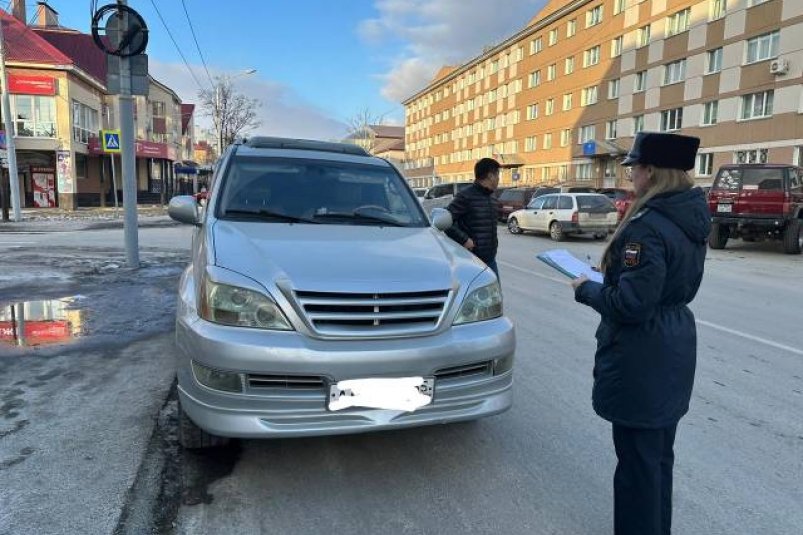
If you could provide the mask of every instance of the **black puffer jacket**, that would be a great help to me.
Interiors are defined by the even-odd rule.
[[[704,195],[699,188],[660,195],[648,201],[645,209],[635,216],[617,239],[611,245],[611,261],[605,272],[604,283],[586,282],[576,289],[576,301],[589,305],[602,315],[597,333],[598,344],[594,370],[593,406],[600,416],[619,425],[638,428],[663,428],[676,423],[688,410],[695,373],[697,344],[695,318],[687,305],[695,298],[703,276],[707,237],[710,230],[710,217]]]
[[[450,212],[454,221],[453,226],[446,231],[447,235],[462,246],[470,237],[476,246],[472,252],[479,258],[487,263],[495,259],[498,247],[497,228],[497,209],[498,201],[492,196],[492,191],[485,188],[476,183],[457,194],[447,208]]]

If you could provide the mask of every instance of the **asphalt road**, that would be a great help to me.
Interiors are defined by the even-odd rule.
[[[47,395],[55,396],[70,384],[59,378],[41,392],[19,394],[30,403],[23,416],[31,422],[23,431],[0,438],[0,505],[0,533],[16,533],[12,526],[52,526],[47,532],[76,532],[56,529],[65,514],[85,533],[110,533],[109,525],[120,531],[120,507],[131,513],[130,494],[162,495],[166,478],[185,488],[167,497],[176,501],[172,519],[177,533],[415,533],[606,534],[612,532],[611,479],[615,462],[609,424],[592,413],[590,399],[596,313],[574,302],[566,280],[535,259],[536,252],[556,247],[548,238],[530,235],[512,236],[500,227],[500,262],[507,314],[516,322],[518,338],[514,408],[505,414],[473,423],[341,437],[266,441],[243,441],[225,451],[177,457],[179,466],[151,479],[136,474],[136,460],[147,457],[148,430],[167,394],[164,360],[149,356],[129,365],[123,346],[87,353],[86,360],[137,366],[130,375],[117,373],[111,388],[84,371],[99,397],[88,408],[102,416],[104,403],[116,399],[114,409],[126,416],[99,420],[71,413],[82,406],[72,389],[54,400],[69,400],[68,406],[48,406]],[[799,534],[803,528],[803,307],[803,256],[784,256],[777,244],[746,244],[736,241],[724,251],[709,251],[706,276],[693,308],[698,320],[699,345],[698,370],[691,411],[680,423],[676,445],[674,534]],[[97,230],[90,233],[0,234],[0,253],[33,247],[46,252],[58,247],[106,250],[122,244],[121,230]],[[92,446],[93,468],[82,467],[77,453],[58,465],[59,439],[44,422],[65,417],[64,428],[94,424],[101,442]],[[142,230],[140,244],[164,251],[182,251],[189,245],[190,229],[184,226]],[[559,244],[581,256],[599,257],[603,245],[583,238]],[[25,380],[27,362],[20,358],[4,363],[5,379]],[[47,353],[35,359],[37,376],[71,361],[53,353],[54,363],[46,365]],[[152,399],[142,397],[149,376],[144,366],[153,366]],[[81,435],[75,430],[60,442],[77,449]],[[23,460],[9,465],[26,446],[35,449]],[[40,491],[56,478],[61,493]],[[104,490],[105,501],[91,489],[96,480]],[[118,274],[109,283],[124,284],[126,274]],[[56,476],[42,477],[45,461]],[[118,428],[127,434],[107,439]],[[130,393],[117,399],[114,388]],[[127,492],[136,479],[142,488]]]

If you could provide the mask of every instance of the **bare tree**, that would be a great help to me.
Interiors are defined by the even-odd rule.
[[[219,76],[214,79],[215,84],[212,88],[199,91],[200,104],[205,116],[211,117],[218,140],[218,154],[238,137],[261,125],[261,121],[257,117],[257,113],[262,104],[258,99],[248,97],[235,90],[230,79],[224,76]]]
[[[379,115],[375,114],[368,108],[363,108],[347,120],[347,130],[348,132],[347,141],[360,146],[371,154],[376,145],[376,141],[375,136],[370,127],[373,125],[382,125],[385,121],[385,115]]]

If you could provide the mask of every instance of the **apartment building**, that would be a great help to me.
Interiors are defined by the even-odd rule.
[[[640,130],[676,132],[698,136],[703,140],[694,176],[701,185],[709,184],[719,165],[734,162],[803,162],[803,0],[557,0],[551,2],[515,35],[462,65],[443,68],[429,85],[405,101],[407,175],[415,185],[470,179],[474,162],[481,157],[496,157],[503,165],[502,183],[582,184],[605,188],[624,185],[624,176],[618,163],[631,145],[634,134]]]

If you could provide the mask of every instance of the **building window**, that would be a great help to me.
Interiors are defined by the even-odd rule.
[[[491,103],[495,102],[497,98],[497,89],[493,89],[489,91],[488,96],[488,102]]]
[[[613,99],[618,98],[620,89],[620,79],[617,78],[608,82],[608,98]]]
[[[563,111],[569,111],[572,107],[573,94],[565,94],[563,97]]]
[[[712,175],[713,171],[713,153],[702,153],[697,155],[697,165],[696,172],[697,176],[708,176]]]
[[[760,163],[767,163],[768,159],[768,149],[756,149],[752,150],[738,151],[734,153],[734,157],[735,163],[741,164]]]
[[[543,48],[542,39],[543,38],[539,37],[535,39],[533,39],[530,43],[530,53],[531,55],[536,54],[542,51]]]
[[[553,65],[548,66],[548,70],[547,77],[548,81],[553,81],[556,77],[556,64],[551,64]]]
[[[584,51],[584,67],[594,66],[598,64],[600,60],[600,47],[599,45]]]
[[[576,164],[576,179],[579,181],[590,181],[593,177],[593,164],[589,163]]]
[[[611,43],[611,56],[612,58],[620,56],[622,52],[623,42],[623,38],[624,37],[620,36],[613,39]]]
[[[86,179],[88,176],[88,160],[86,155],[76,152],[75,155],[75,173],[77,178],[82,179]]]
[[[680,82],[685,79],[686,64],[686,60],[684,59],[664,65],[664,76],[663,85],[668,85]]]
[[[14,95],[14,122],[17,136],[24,137],[33,137],[56,138],[56,120],[55,97],[26,95]]]
[[[554,99],[551,98],[546,101],[546,108],[545,112],[547,116],[551,116],[554,112]]]
[[[525,139],[525,152],[532,152],[536,151],[537,148],[536,143],[536,138],[535,136],[531,136],[526,138]]]
[[[651,25],[647,25],[642,27],[637,30],[637,47],[640,48],[646,46],[650,43],[651,33]]]
[[[772,116],[773,110],[773,103],[774,91],[771,90],[742,96],[742,108],[741,119],[744,120],[768,117]]]
[[[647,76],[647,71],[641,71],[636,73],[635,77],[634,88],[634,92],[642,92],[646,90]]]
[[[778,50],[780,31],[773,31],[747,40],[746,51],[746,64],[749,64],[774,58],[778,56]]]
[[[528,87],[530,88],[537,87],[541,82],[541,71],[537,69],[537,71],[530,73],[528,81]]]
[[[594,26],[602,22],[603,14],[603,6],[599,5],[590,10],[586,14],[586,28]]]
[[[606,122],[606,135],[605,139],[610,140],[617,138],[617,120],[611,120]]]
[[[523,47],[520,47],[516,49],[515,56],[515,62],[517,63],[523,60],[524,50],[523,52]]]
[[[683,108],[674,108],[676,109],[666,110],[661,113],[661,131],[674,131],[682,128],[682,124]]]
[[[723,50],[721,46],[720,48],[714,49],[707,52],[706,57],[706,74],[711,74],[716,73],[721,71],[722,65]]]
[[[578,132],[578,144],[582,144],[595,139],[595,125],[587,125],[581,127]]]
[[[721,18],[725,16],[727,8],[727,0],[710,0],[709,20],[716,20]]]
[[[703,116],[703,120],[702,124],[705,126],[717,124],[718,120],[718,101],[714,101],[706,103],[705,102]]]
[[[72,117],[73,129],[73,140],[84,144],[88,143],[90,136],[96,136],[99,129],[98,122],[99,112],[79,102],[73,100],[72,105],[73,119]]]
[[[577,23],[576,19],[573,19],[567,22],[567,38],[573,37],[576,33],[577,29]]]
[[[687,31],[690,26],[690,17],[691,11],[689,7],[666,18],[666,35],[668,37]]]
[[[546,149],[551,149],[552,147],[552,133],[548,133],[544,135],[543,148]]]
[[[643,115],[633,116],[633,126],[634,126],[633,130],[634,134],[638,133],[644,130],[644,117]]]
[[[570,57],[565,59],[565,74],[568,75],[573,73],[574,71],[574,57]]]
[[[556,28],[551,30],[550,30],[548,38],[548,44],[549,46],[553,46],[557,43],[558,39],[558,29]]]
[[[581,95],[581,106],[586,106],[596,104],[598,100],[598,90],[597,86],[587,88],[583,89]]]
[[[617,15],[625,10],[626,5],[626,0],[614,0],[613,15]]]
[[[539,108],[537,103],[535,104],[528,105],[527,110],[527,119],[529,120],[533,120],[538,118],[538,114]]]
[[[569,129],[565,129],[561,131],[561,140],[560,145],[561,147],[565,147],[569,145],[571,137],[571,130]]]

